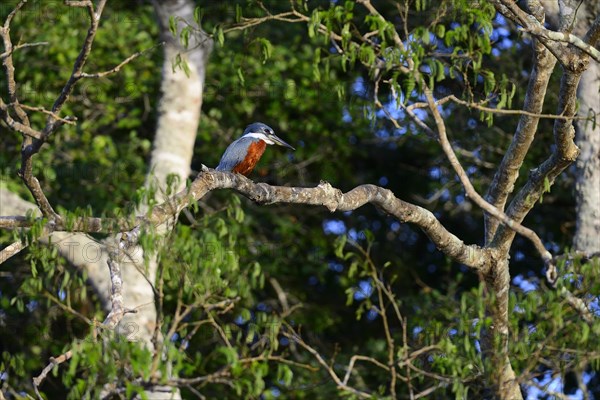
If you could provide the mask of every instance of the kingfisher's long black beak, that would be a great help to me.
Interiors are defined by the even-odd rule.
[[[275,135],[273,134],[268,137],[275,143],[275,144],[295,150],[295,148],[290,145]]]

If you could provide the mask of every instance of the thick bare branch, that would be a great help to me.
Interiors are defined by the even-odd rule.
[[[43,191],[39,182],[33,174],[32,157],[38,152],[48,136],[68,120],[59,117],[59,113],[73,89],[75,84],[81,77],[82,70],[91,51],[92,46],[99,24],[100,18],[107,0],[99,0],[96,9],[91,1],[81,5],[88,8],[90,19],[90,26],[82,48],[76,61],[71,75],[48,114],[46,125],[41,133],[41,137],[33,132],[26,131],[23,139],[21,159],[21,167],[19,175],[33,196],[43,215],[53,221],[58,221],[60,218],[51,205]],[[7,72],[8,85],[12,108],[16,111],[23,125],[29,126],[29,121],[15,94],[14,69],[12,65],[12,57],[9,56],[2,60]],[[9,30],[5,22],[5,26],[1,32],[4,42],[5,52],[11,53],[13,47],[8,34]],[[4,110],[3,114],[9,115]],[[15,129],[23,127],[15,126]],[[23,132],[23,129],[16,129]]]
[[[19,175],[33,196],[39,208],[43,215],[53,221],[55,221],[59,219],[58,215],[53,208],[45,195],[37,178],[33,174],[33,169],[31,157],[26,154],[27,149],[31,146],[27,146],[23,151],[22,156],[22,161],[21,170],[19,171]],[[24,143],[29,142],[32,138],[24,138]]]
[[[143,217],[129,219],[125,218],[120,219],[92,217],[87,217],[67,218],[61,215],[60,220],[52,225],[52,231],[59,231],[97,233],[111,233],[129,230],[144,221]],[[22,216],[0,216],[0,229],[9,229],[28,228],[42,220],[40,218],[32,219]]]
[[[414,224],[423,230],[442,252],[459,262],[478,270],[487,268],[489,256],[487,251],[475,245],[466,245],[457,237],[445,229],[430,211],[397,198],[390,190],[373,185],[361,185],[346,193],[332,187],[329,183],[323,182],[314,188],[286,187],[271,186],[263,183],[255,183],[240,175],[209,170],[202,172],[189,187],[154,208],[148,217],[140,217],[136,219],[138,226],[128,232],[126,240],[135,244],[141,228],[145,224],[158,226],[179,213],[193,202],[197,201],[214,189],[233,189],[245,196],[261,204],[291,203],[324,206],[332,212],[354,210],[368,203],[372,204],[384,212],[397,218],[402,222]],[[96,228],[113,226],[113,231],[118,231],[119,224],[112,225],[115,221],[105,221],[101,218],[90,218],[81,220],[80,231],[97,232]],[[10,223],[25,223],[22,218],[11,217]],[[56,226],[65,227],[62,217]],[[85,230],[86,223],[90,223],[90,230]]]
[[[514,184],[518,178],[520,169],[538,128],[539,117],[530,115],[522,115],[520,119],[511,143],[503,158],[485,197],[488,202],[500,210],[504,210],[507,199],[514,189]],[[523,106],[523,111],[535,114],[541,113],[549,80],[557,60],[537,39],[533,44],[535,50],[533,66]],[[490,243],[496,232],[500,221],[486,214],[485,220],[486,228],[486,243]]]
[[[10,35],[10,25],[12,20],[25,4],[27,0],[21,0],[7,17],[2,27],[0,27],[0,38],[2,39],[4,50],[2,61],[5,71],[7,86],[10,102],[13,106],[19,120],[23,125],[29,127],[30,123],[27,115],[24,110],[20,107],[19,101],[17,97],[15,76],[14,71],[15,71],[12,56],[14,49]]]
[[[107,263],[109,269],[111,284],[111,310],[102,325],[111,330],[115,329],[126,313],[134,313],[138,311],[126,309],[124,305],[123,291],[123,281],[120,263],[128,257],[128,251],[132,245],[131,236],[124,235],[115,247],[109,250],[109,255]],[[137,234],[134,239],[137,243]]]
[[[118,324],[125,314],[125,310],[123,302],[122,288],[123,284],[120,265],[115,256],[111,255],[108,260],[108,264],[111,280],[111,310],[104,321],[104,325],[109,329],[114,329]]]
[[[525,185],[520,190],[510,204],[506,212],[509,217],[520,223],[543,194],[554,182],[557,176],[576,160],[579,150],[574,141],[575,132],[572,122],[564,120],[556,120],[554,124],[554,139],[556,147],[552,155],[538,167],[530,171],[529,178]],[[571,71],[565,70],[561,82],[559,97],[558,113],[568,116],[573,116],[576,112],[576,93],[582,71]],[[492,247],[501,247],[507,250],[511,243],[514,236],[513,230],[500,227],[491,243]]]
[[[4,263],[7,260],[20,252],[27,247],[27,243],[20,240],[9,245],[0,251],[0,264]]]
[[[578,8],[571,5],[564,7],[560,7],[560,31],[553,31],[548,29],[543,26],[543,21],[539,21],[534,15],[529,14],[523,10],[514,2],[506,0],[492,0],[492,3],[500,13],[515,23],[522,26],[521,30],[529,32],[540,40],[548,49],[566,68],[579,67],[572,64],[575,60],[576,64],[587,63],[587,58],[573,57],[574,52],[584,54],[600,62],[600,52],[590,42],[599,35],[593,28],[584,39],[570,33],[576,16],[574,11]],[[566,42],[571,46],[565,46]]]
[[[558,32],[549,30],[540,25],[534,26],[522,30],[530,33],[535,36],[542,38],[559,42],[565,42],[571,44],[591,57],[598,62],[600,62],[600,51],[577,36],[567,32]]]
[[[15,14],[26,2],[22,0],[8,17],[0,31],[0,35],[3,40],[6,56],[2,60],[6,74],[7,84],[11,107],[16,112],[20,125],[11,119],[6,105],[0,104],[4,121],[12,128],[24,134],[21,155],[21,167],[19,175],[33,196],[43,215],[53,221],[58,221],[59,217],[50,204],[41,187],[40,183],[33,174],[32,158],[40,149],[48,135],[63,124],[66,120],[57,117],[77,81],[81,78],[81,72],[89,54],[99,25],[100,19],[106,0],[100,0],[95,10],[92,1],[85,4],[89,11],[90,17],[90,26],[84,44],[75,64],[71,75],[49,113],[45,126],[40,136],[37,131],[31,129],[28,117],[20,104],[16,94],[16,84],[14,76],[14,67],[12,57],[13,46],[10,37],[10,23]]]
[[[121,320],[125,314],[125,310],[122,290],[123,286],[123,282],[121,274],[121,270],[119,262],[111,257],[109,257],[107,265],[108,264],[111,280],[111,310],[104,322],[104,326],[111,330],[115,328]]]
[[[430,89],[425,89],[424,92],[435,120],[439,141],[446,156],[459,178],[464,188],[467,195],[481,208],[490,215],[500,221],[512,231],[517,232],[532,242],[545,264],[552,263],[553,261],[551,253],[546,250],[541,240],[534,231],[521,225],[520,221],[516,221],[489,203],[476,191],[471,183],[467,174],[457,158],[447,137],[444,120],[439,111],[432,93]]]
[[[0,117],[9,127],[15,131],[19,132],[31,138],[38,139],[42,139],[42,133],[35,129],[30,126],[18,121],[15,121],[11,116],[9,112],[9,108],[0,97]]]
[[[475,269],[484,269],[488,267],[489,254],[477,245],[467,245],[445,228],[430,211],[396,198],[390,190],[373,185],[361,185],[344,194],[324,181],[315,188],[281,187],[272,186],[262,183],[255,183],[240,175],[215,171],[204,171],[198,176],[189,189],[181,192],[170,200],[154,208],[150,217],[153,224],[160,223],[174,212],[179,212],[193,201],[197,201],[211,190],[228,188],[233,189],[245,196],[261,204],[289,203],[324,206],[332,212],[354,210],[368,203],[372,204],[382,211],[395,217],[402,222],[414,224],[423,230],[442,252],[459,262]]]

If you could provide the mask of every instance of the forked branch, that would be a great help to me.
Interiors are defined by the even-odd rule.
[[[438,109],[432,93],[430,89],[425,89],[425,94],[435,121],[439,140],[443,150],[446,156],[459,178],[464,188],[467,195],[483,210],[493,217],[499,220],[513,231],[516,232],[530,240],[544,262],[549,267],[553,267],[553,258],[551,253],[547,250],[538,235],[532,230],[522,225],[518,222],[512,219],[506,214],[486,201],[474,188],[467,174],[456,156],[448,139],[444,121]]]

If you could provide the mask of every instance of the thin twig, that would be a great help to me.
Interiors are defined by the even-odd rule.
[[[549,383],[546,385],[541,385],[536,382],[532,380],[523,383],[528,386],[532,386],[538,389],[543,391],[543,393],[547,395],[552,396],[557,399],[566,400],[572,399],[571,398],[571,397],[560,392],[553,391],[548,388],[551,383],[555,381],[553,380]]]
[[[432,393],[436,390],[445,386],[447,386],[447,384],[445,383],[440,382],[440,383],[429,388],[414,395],[414,399],[418,399],[424,397],[425,397]]]
[[[347,368],[346,369],[346,373],[342,382],[347,385],[351,374],[353,371],[356,361],[365,361],[370,363],[386,371],[390,372],[390,367],[382,363],[376,359],[372,357],[362,355],[355,354],[351,358]],[[395,377],[407,383],[407,378],[397,373]]]
[[[455,95],[450,95],[435,102],[439,105],[443,104],[449,101],[482,111],[498,114],[509,115],[523,115],[543,119],[555,119],[568,121],[575,120],[590,120],[592,117],[574,116],[569,116],[550,114],[545,114],[535,113],[523,110],[501,109],[483,106],[477,103],[469,102],[459,99]]]
[[[269,281],[274,289],[278,297],[278,299],[282,307],[282,316],[288,316],[290,308],[287,299],[287,295],[279,283],[276,278],[270,276]]]
[[[27,2],[27,0],[21,0],[9,14],[6,19],[4,24],[4,28],[7,29],[9,28],[12,21],[12,20],[15,16],[20,10]]]
[[[39,375],[33,378],[33,383],[35,392],[39,400],[44,400],[39,391],[39,387],[48,374],[55,366],[60,364],[70,359],[74,353],[70,350],[65,353],[57,357],[51,357],[49,363],[42,371]]]
[[[370,274],[377,291],[379,310],[379,314],[382,318],[383,328],[386,340],[388,355],[388,362],[390,377],[390,386],[389,388],[392,399],[396,399],[396,378],[395,359],[396,355],[394,338],[392,336],[386,310],[386,305],[384,299],[384,289],[382,289],[383,284],[379,278],[377,269],[370,256],[369,249],[366,250],[355,242],[351,240],[348,242],[354,246],[365,258],[370,268]],[[387,296],[390,302],[395,302],[394,297]]]
[[[136,52],[125,59],[120,63],[111,69],[102,72],[94,73],[89,73],[81,72],[79,76],[82,78],[99,78],[119,72],[122,67],[144,54],[149,52],[164,44],[164,42],[163,42],[144,50]]]
[[[90,26],[81,50],[75,62],[71,75],[63,87],[62,91],[52,106],[52,112],[58,114],[69,97],[76,83],[82,78],[81,74],[91,51],[99,25],[101,16],[107,1],[108,0],[99,0],[95,9],[94,5],[91,1],[71,2],[70,5],[80,7],[87,7],[90,18]],[[49,116],[44,129],[44,135],[47,136],[53,132],[57,127],[55,118]]]
[[[292,334],[288,332],[282,332],[284,336],[293,341],[312,354],[317,361],[325,370],[337,385],[338,389],[355,395],[361,398],[372,398],[372,394],[358,390],[344,384],[337,374],[333,369],[322,357],[317,350],[308,345],[300,336],[294,333]]]
[[[22,108],[30,111],[34,111],[41,112],[47,115],[51,116],[64,124],[72,125],[76,125],[77,118],[69,116],[64,118],[53,112],[45,109],[44,107],[34,107],[23,104],[19,104]]]
[[[57,306],[63,310],[74,315],[82,320],[87,324],[91,326],[95,325],[93,320],[90,319],[81,313],[69,306],[60,301],[58,298],[48,291],[44,289],[43,295]]]
[[[17,50],[25,48],[41,46],[47,45],[50,43],[46,42],[33,42],[31,43],[24,43],[13,46],[10,52],[9,51],[3,52],[5,53],[0,54],[0,60],[1,60],[11,55]]]
[[[590,323],[594,323],[594,317],[592,313],[588,307],[582,299],[576,296],[572,293],[565,287],[561,287],[559,293],[581,316],[586,322]]]

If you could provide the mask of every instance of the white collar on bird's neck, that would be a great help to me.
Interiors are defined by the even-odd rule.
[[[265,134],[261,133],[254,132],[250,132],[242,136],[242,138],[254,138],[262,140],[268,144],[271,145],[275,144],[275,143],[272,139],[268,138]]]

